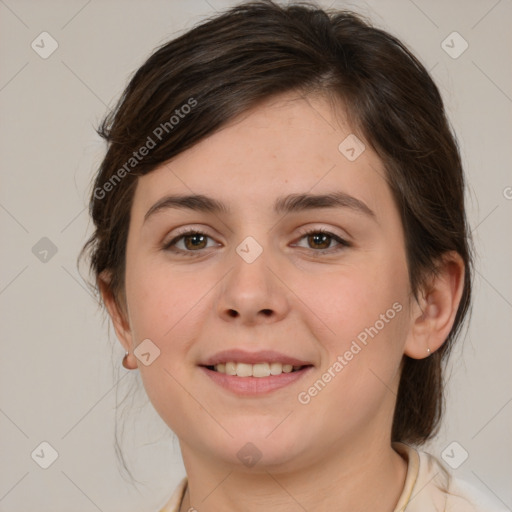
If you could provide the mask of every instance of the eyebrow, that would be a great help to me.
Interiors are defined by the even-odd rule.
[[[284,214],[314,209],[331,208],[347,208],[374,219],[376,218],[375,213],[362,201],[344,192],[338,191],[327,194],[292,194],[277,198],[274,204],[274,212],[277,214]],[[183,209],[208,213],[221,214],[231,214],[229,207],[225,203],[210,197],[200,194],[194,195],[167,195],[155,203],[147,212],[144,218],[144,222],[150,217],[156,213],[168,209]]]

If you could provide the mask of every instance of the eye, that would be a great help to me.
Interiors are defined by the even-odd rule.
[[[301,240],[306,238],[309,248],[313,249],[317,252],[327,251],[328,249],[332,249],[331,244],[334,240],[338,244],[333,250],[329,250],[330,253],[340,251],[347,247],[350,247],[351,244],[337,235],[321,228],[318,228],[309,230],[302,233]]]
[[[187,230],[187,231],[180,233],[169,242],[164,244],[163,249],[178,253],[187,254],[191,255],[191,253],[198,252],[203,249],[207,248],[207,240],[212,238],[205,233],[194,230]],[[183,243],[182,247],[178,247],[180,243]]]

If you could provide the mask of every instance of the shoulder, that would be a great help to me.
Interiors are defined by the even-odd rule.
[[[482,492],[467,482],[454,476],[443,464],[440,460],[428,453],[401,443],[394,443],[393,448],[408,461],[408,470],[403,494],[395,512],[505,512],[509,510],[495,498]]]
[[[449,491],[451,492],[447,498],[447,505],[446,512],[457,512],[461,511],[476,512],[505,512],[510,510],[489,494],[485,494],[464,480],[452,477]]]

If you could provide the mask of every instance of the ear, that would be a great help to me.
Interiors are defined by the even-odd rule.
[[[408,356],[415,359],[422,359],[428,356],[442,346],[451,331],[462,295],[464,284],[465,265],[460,255],[453,250],[444,254],[438,264],[438,271],[428,279],[424,286],[420,298],[413,304],[411,319],[412,324],[406,341],[404,353]]]
[[[127,353],[132,352],[133,345],[133,341],[126,308],[119,304],[111,290],[111,272],[105,271],[98,276],[97,283],[99,289],[103,300],[113,324],[117,337]],[[133,354],[129,354],[126,362],[128,367],[133,369],[137,368],[137,364],[134,358]]]

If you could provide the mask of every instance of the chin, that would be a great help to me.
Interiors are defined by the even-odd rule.
[[[241,469],[249,471],[258,472],[266,470],[271,471],[285,471],[295,468],[307,447],[301,447],[300,436],[293,435],[289,428],[276,427],[280,421],[267,422],[262,425],[253,423],[251,427],[243,430],[238,430],[234,438],[227,441],[226,452],[219,456],[225,456],[228,452],[230,461]],[[271,422],[272,426],[268,427]]]

